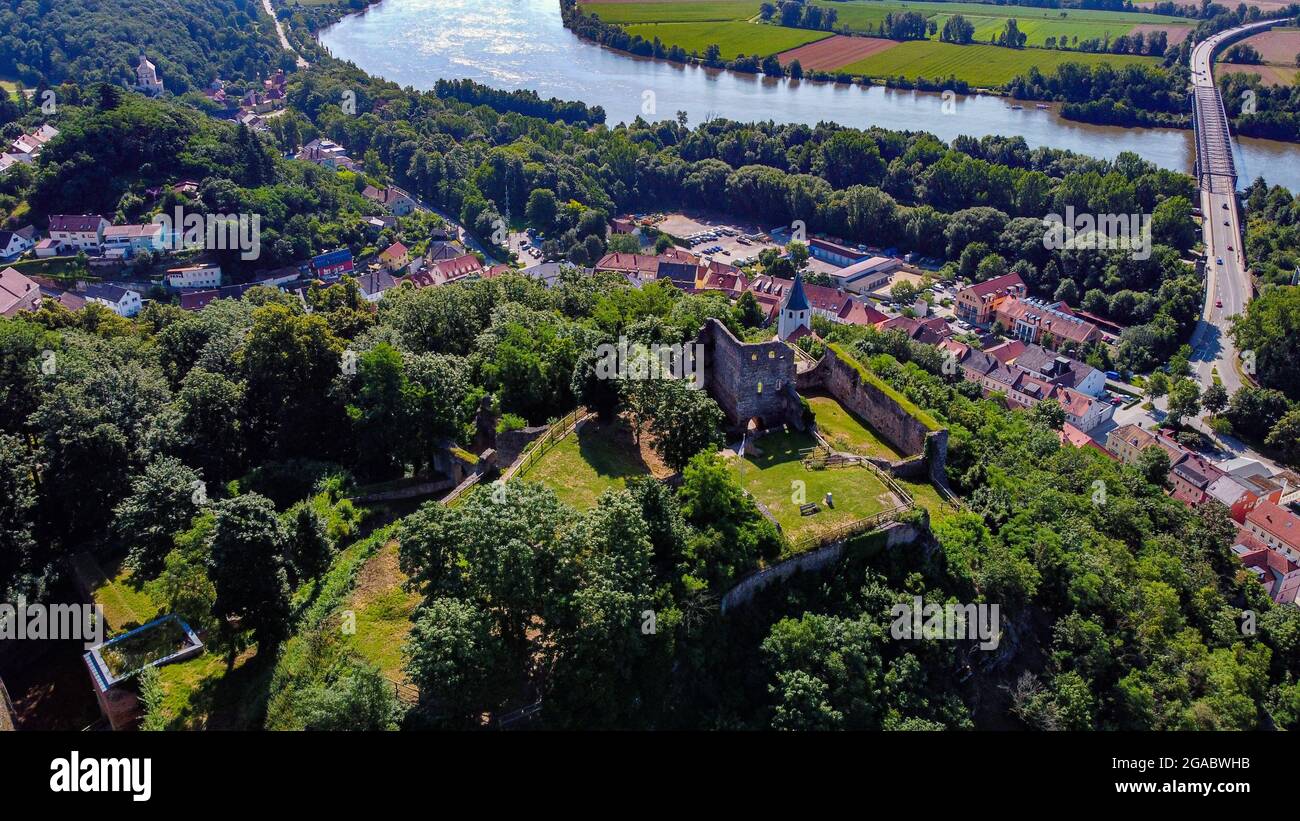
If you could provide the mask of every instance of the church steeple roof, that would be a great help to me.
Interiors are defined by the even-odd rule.
[[[786,304],[782,307],[786,310],[793,310],[800,311],[809,309],[809,306],[804,289],[801,272],[797,271],[795,278],[787,299]]]

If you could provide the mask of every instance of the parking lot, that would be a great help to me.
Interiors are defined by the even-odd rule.
[[[769,239],[759,239],[767,236],[762,226],[700,216],[694,217],[676,213],[667,215],[655,225],[656,229],[688,243],[693,252],[719,261],[737,265],[746,264],[748,260],[756,259],[759,252],[766,248],[781,248]]]

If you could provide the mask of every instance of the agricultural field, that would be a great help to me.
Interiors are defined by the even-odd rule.
[[[757,452],[731,460],[730,465],[740,484],[769,510],[791,542],[826,533],[836,528],[895,507],[901,502],[871,470],[858,466],[816,470],[804,467],[799,452],[815,447],[816,441],[811,435],[802,433],[772,433],[758,438],[751,445]],[[803,500],[822,506],[819,513],[803,516],[792,491],[796,482],[804,482]],[[834,508],[828,508],[821,504],[826,492],[833,494]]]
[[[743,22],[726,21],[693,23],[651,23],[625,26],[628,32],[652,41],[656,36],[666,45],[677,45],[689,53],[703,54],[710,44],[719,45],[722,60],[731,60],[742,54],[763,57],[832,36],[831,32],[788,28],[772,25],[762,25]]]
[[[633,0],[629,2],[592,2],[583,8],[650,41],[657,37],[665,44],[680,46],[689,53],[702,54],[711,43],[720,46],[722,60],[730,60],[741,54],[765,56],[779,52],[783,65],[797,59],[806,70],[838,71],[869,77],[947,78],[950,74],[977,87],[997,87],[1036,65],[1045,73],[1066,62],[1125,64],[1144,61],[1154,63],[1154,58],[1039,49],[1005,49],[987,44],[1003,30],[1007,20],[1014,17],[1029,46],[1044,46],[1049,38],[1072,42],[1165,30],[1170,44],[1182,41],[1191,31],[1192,20],[1143,12],[1123,12],[1083,9],[1056,9],[963,2],[933,2],[929,0],[811,0],[838,13],[836,30],[853,35],[876,31],[887,14],[915,11],[941,26],[950,16],[960,13],[974,24],[976,44],[960,46],[939,42],[937,33],[928,41],[899,42],[758,24],[758,0]]]
[[[945,78],[951,75],[964,80],[976,87],[998,88],[1035,65],[1046,74],[1060,65],[1069,62],[1089,64],[1109,63],[1113,65],[1143,64],[1157,65],[1157,58],[1038,49],[1010,49],[987,45],[964,46],[928,41],[904,42],[859,61],[843,66],[838,70],[854,75],[880,77],[895,76],[935,78]]]
[[[1260,53],[1264,64],[1249,64],[1225,63],[1221,64],[1221,70],[1225,72],[1252,74],[1258,76],[1265,84],[1276,85],[1291,85],[1297,82],[1297,76],[1300,72],[1296,63],[1297,57],[1300,53],[1300,28],[1278,28],[1270,31],[1247,38],[1241,42],[1254,47]]]
[[[606,22],[621,25],[644,23],[674,22],[744,21],[757,17],[762,0],[689,0],[685,2],[604,2],[582,3],[583,11],[596,14]]]

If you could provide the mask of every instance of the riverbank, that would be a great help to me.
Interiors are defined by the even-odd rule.
[[[744,122],[765,121],[812,124],[825,121],[856,128],[878,127],[899,131],[927,131],[946,143],[962,136],[1021,136],[1030,148],[1051,147],[1109,160],[1129,151],[1168,169],[1189,173],[1193,167],[1194,143],[1190,129],[1101,126],[1061,118],[1058,104],[1010,106],[1006,97],[976,94],[946,94],[874,85],[862,86],[773,77],[637,57],[587,42],[563,26],[558,0],[386,0],[319,32],[322,50],[395,83],[431,91],[438,79],[468,79],[494,88],[535,91],[543,97],[579,101],[605,109],[609,125],[641,119],[674,119],[680,111],[693,123],[718,117]],[[1261,174],[1270,182],[1300,191],[1300,147],[1266,140],[1235,140],[1243,182]]]

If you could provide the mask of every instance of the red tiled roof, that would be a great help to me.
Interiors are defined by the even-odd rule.
[[[1018,273],[1011,273],[969,286],[962,290],[979,297],[995,294],[1003,290],[1018,287],[1022,289],[1026,286]]]

